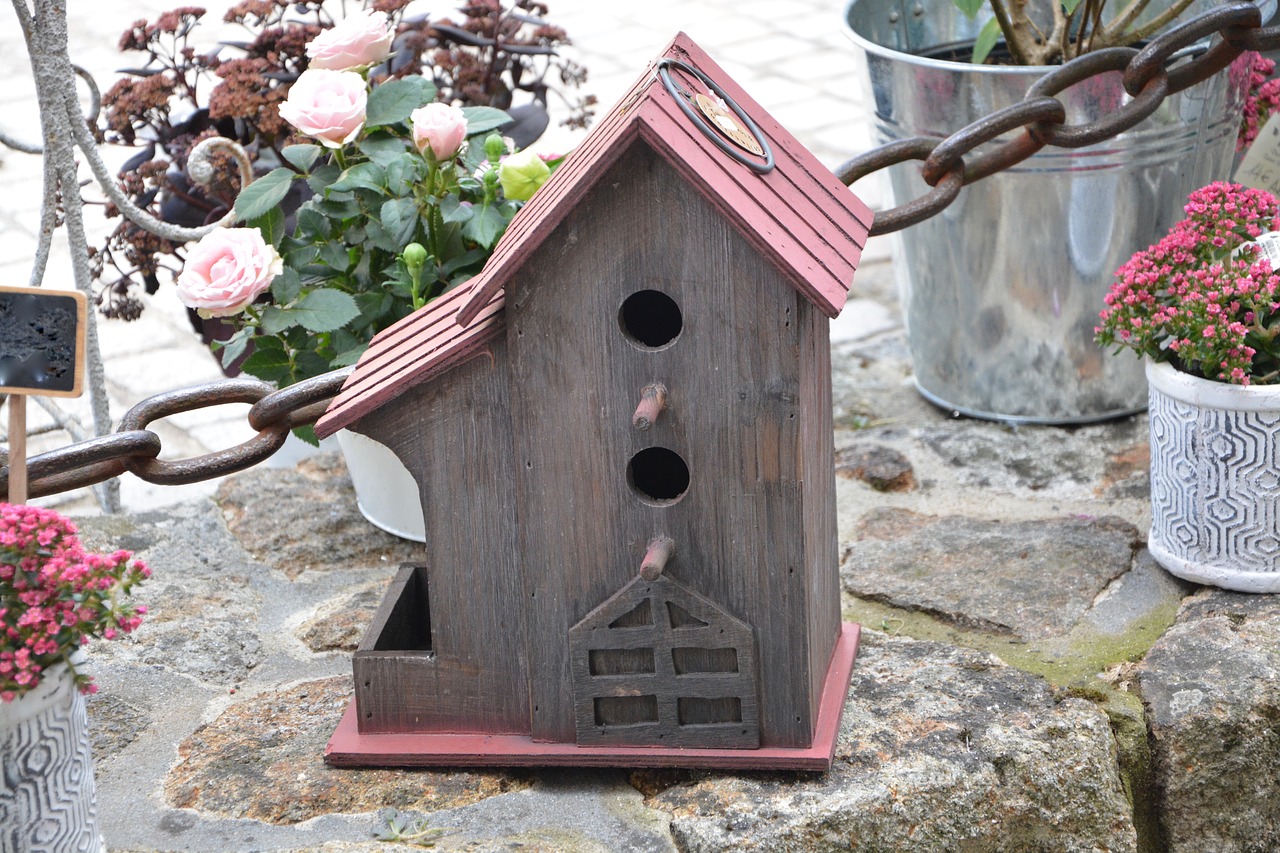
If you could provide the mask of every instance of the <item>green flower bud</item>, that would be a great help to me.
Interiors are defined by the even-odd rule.
[[[550,177],[551,171],[545,162],[531,151],[526,150],[509,156],[503,161],[498,170],[499,178],[506,198],[521,201],[528,200]]]
[[[502,137],[496,133],[492,133],[486,139],[484,144],[486,156],[490,163],[497,164],[501,158],[506,152],[506,145]]]
[[[426,248],[419,243],[415,242],[407,245],[402,254],[404,260],[406,265],[411,272],[416,270],[420,272],[424,265],[428,256]]]

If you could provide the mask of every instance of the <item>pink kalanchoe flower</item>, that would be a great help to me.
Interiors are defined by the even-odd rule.
[[[1161,241],[1131,257],[1116,273],[1116,282],[1106,297],[1095,332],[1098,343],[1128,348],[1154,359],[1175,361],[1179,368],[1214,380],[1244,384],[1280,382],[1280,319],[1274,299],[1280,278],[1251,243],[1259,235],[1276,227],[1280,203],[1269,193],[1219,181],[1191,193],[1184,208],[1187,217],[1175,224]]]

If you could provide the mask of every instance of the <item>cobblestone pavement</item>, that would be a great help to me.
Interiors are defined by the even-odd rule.
[[[870,146],[869,118],[856,78],[854,49],[843,31],[840,0],[754,0],[656,0],[642,4],[601,3],[596,0],[550,0],[550,19],[565,28],[575,43],[569,54],[590,71],[585,91],[598,96],[601,116],[623,93],[677,31],[684,30],[716,59],[745,89],[825,163],[832,167]],[[114,420],[140,399],[163,391],[221,378],[213,358],[193,333],[172,289],[164,287],[148,301],[142,320],[135,322],[105,321],[98,323]],[[41,199],[41,159],[0,147],[0,283],[26,283],[30,275]],[[138,17],[153,17],[177,4],[160,0],[68,0],[72,60],[92,72],[103,91],[116,79],[115,71],[137,63],[115,49],[121,32]],[[34,140],[38,137],[38,113],[26,50],[12,6],[0,8],[0,126],[11,134]],[[174,416],[152,426],[165,443],[164,458],[182,458],[237,444],[252,434],[243,422],[246,406],[235,405]],[[881,332],[895,323],[892,301],[860,301],[857,283],[853,301],[833,330],[835,339],[850,340]],[[158,487],[125,476],[121,494],[127,510],[161,506],[215,490],[216,482],[180,487]],[[72,287],[71,265],[60,233],[45,281],[47,287]],[[566,151],[576,145],[584,133],[553,126],[536,145],[542,151]],[[869,244],[859,281],[883,277],[888,245],[881,240]],[[236,34],[234,27],[203,25],[197,42],[203,47]],[[87,491],[44,501],[84,511],[93,505]],[[31,439],[32,454],[69,441],[61,431]],[[290,445],[269,464],[290,465],[308,448]],[[86,215],[94,237],[108,231],[96,205]],[[33,430],[51,424],[50,418],[35,405],[28,407]],[[87,395],[67,405],[84,422],[89,422]],[[458,4],[453,2],[428,2],[422,9],[443,15]],[[221,0],[210,4],[206,21],[217,21],[229,3]],[[866,202],[877,207],[876,187],[858,186]],[[107,151],[108,163],[120,164],[132,151]],[[102,197],[92,185],[85,190],[86,200]]]

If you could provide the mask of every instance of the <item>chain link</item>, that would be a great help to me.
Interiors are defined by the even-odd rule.
[[[145,399],[123,415],[117,432],[30,457],[28,461],[28,493],[33,498],[90,486],[128,472],[152,483],[167,485],[188,484],[244,470],[265,460],[278,450],[292,428],[314,424],[354,368],[347,367],[279,390],[264,382],[250,379],[225,380],[168,392]],[[258,435],[235,447],[187,459],[168,461],[157,459],[162,451],[161,437],[146,427],[163,418],[188,411],[235,403],[249,403],[248,422]],[[9,468],[0,468],[0,499],[8,492]]]
[[[877,213],[869,235],[878,237],[918,223],[944,210],[958,195],[957,172],[965,185],[1014,166],[1047,144],[1072,149],[1100,142],[1133,127],[1154,112],[1166,97],[1199,83],[1227,67],[1245,50],[1267,51],[1280,48],[1280,27],[1261,27],[1261,13],[1253,3],[1241,0],[1210,9],[1159,36],[1143,48],[1112,48],[1082,55],[1049,73],[1029,89],[1024,100],[982,118],[944,138],[922,136],[899,140],[844,162],[835,172],[846,186],[871,173],[910,160],[923,160],[922,177],[931,190],[919,198]],[[1054,95],[1093,76],[1121,71],[1124,88],[1133,99],[1115,112],[1088,124],[1066,126],[1066,110]],[[1223,38],[1189,61],[1179,52],[1217,33]],[[964,159],[979,146],[1020,128],[1023,132],[991,151]]]
[[[921,136],[898,140],[846,161],[835,172],[846,186],[872,173],[917,159],[929,191],[916,199],[876,214],[872,237],[915,225],[942,211],[956,199],[962,187],[1021,162],[1046,145],[1074,148],[1095,144],[1132,128],[1152,114],[1167,97],[1204,80],[1231,64],[1244,51],[1268,51],[1280,48],[1280,27],[1262,27],[1260,12],[1252,2],[1234,2],[1215,7],[1156,38],[1144,48],[1111,48],[1083,55],[1050,72],[1030,87],[1023,101],[990,114],[945,138]],[[29,495],[38,497],[92,485],[128,472],[156,484],[186,484],[240,471],[267,459],[284,443],[288,430],[316,423],[353,369],[344,368],[280,390],[258,380],[238,379],[192,387],[147,398],[125,414],[116,433],[37,455],[28,460]],[[238,446],[192,458],[173,461],[160,460],[161,438],[147,426],[169,415],[231,403],[251,404],[246,420],[257,435]],[[1121,72],[1124,86],[1132,99],[1116,111],[1088,124],[1066,125],[1066,109],[1055,95],[1093,76]],[[1179,52],[1217,33],[1222,38],[1189,62]],[[983,154],[972,154],[979,147],[1020,129],[1018,135]],[[0,497],[8,493],[8,466],[0,468]]]

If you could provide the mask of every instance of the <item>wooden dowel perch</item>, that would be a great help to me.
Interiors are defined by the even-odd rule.
[[[656,421],[658,417],[666,408],[667,390],[664,385],[655,383],[645,386],[642,390],[641,398],[633,416],[632,422],[634,427],[639,430],[648,430]]]
[[[660,576],[668,562],[674,553],[675,547],[674,541],[668,537],[656,537],[650,541],[640,568],[640,576],[647,581],[654,581]]]

